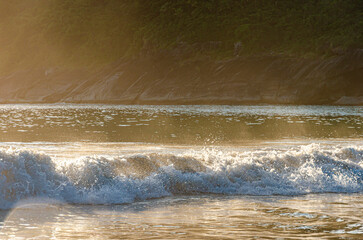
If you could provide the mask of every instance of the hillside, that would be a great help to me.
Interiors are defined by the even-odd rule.
[[[164,0],[149,1],[145,0],[18,0],[10,1],[0,0],[0,85],[0,98],[4,102],[47,102],[68,101],[73,102],[168,103],[231,103],[236,104],[255,103],[328,104],[361,104],[363,67],[362,51],[363,47],[363,1],[345,0],[291,1],[251,0],[234,1],[230,0],[184,0],[180,1]]]

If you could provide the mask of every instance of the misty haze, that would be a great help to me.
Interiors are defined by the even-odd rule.
[[[363,234],[363,1],[349,0],[178,0],[0,0],[0,239],[361,239]]]

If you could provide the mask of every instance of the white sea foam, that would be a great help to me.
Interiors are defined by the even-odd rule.
[[[142,153],[138,154],[103,157],[93,156],[83,157],[79,159],[66,161],[52,160],[49,156],[28,151],[16,150],[0,151],[0,208],[10,208],[20,200],[37,197],[54,199],[61,202],[91,204],[119,204],[178,194],[197,194],[212,193],[216,194],[291,195],[314,193],[336,192],[340,193],[363,192],[363,147],[359,145],[349,147],[343,146],[321,146],[317,144],[312,144],[288,149],[276,148],[266,148],[257,150],[239,151],[208,149],[166,154],[162,153]]]

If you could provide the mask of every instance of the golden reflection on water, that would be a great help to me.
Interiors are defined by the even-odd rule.
[[[311,195],[291,197],[275,196],[237,196],[231,197],[211,195],[205,196],[184,196],[160,199],[126,205],[116,205],[110,206],[72,205],[48,203],[35,203],[22,205],[14,209],[8,214],[1,227],[0,238],[5,239],[132,239],[230,239],[266,238],[323,239],[358,239],[363,236],[363,196],[359,194],[317,194]]]
[[[314,106],[141,106],[107,105],[19,105],[0,105],[0,141],[5,142],[77,142],[81,141],[94,142],[139,142],[170,144],[206,145],[211,144],[238,144],[243,143],[247,140],[259,141],[287,139],[313,139],[362,138],[362,107],[358,107]]]

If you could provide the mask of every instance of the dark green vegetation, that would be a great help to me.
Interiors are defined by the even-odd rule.
[[[158,52],[162,49],[188,49],[193,54],[209,55],[219,59],[240,55],[278,54],[300,56],[324,56],[338,54],[352,48],[361,48],[363,44],[363,0],[240,0],[72,0],[0,0],[0,72],[7,72],[24,67],[64,65],[74,66],[87,65],[97,66],[109,63],[123,57],[128,58],[142,54]]]

